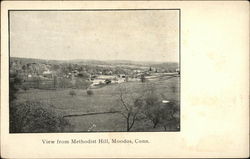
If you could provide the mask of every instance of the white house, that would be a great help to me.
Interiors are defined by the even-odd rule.
[[[51,71],[49,70],[43,72],[43,77],[49,78],[53,78],[51,77],[53,76]]]
[[[105,79],[95,79],[91,82],[94,82],[90,85],[93,86],[95,86],[100,84],[104,84],[105,83]]]

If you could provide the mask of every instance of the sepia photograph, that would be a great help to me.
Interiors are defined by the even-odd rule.
[[[180,131],[180,10],[176,9],[87,9],[83,10],[8,10],[9,31],[9,133],[45,133],[68,132],[157,132]]]
[[[134,1],[5,1],[1,3],[1,76],[0,85],[1,89],[0,134],[0,157],[5,158],[236,158],[244,158],[249,156],[249,3],[244,1]]]

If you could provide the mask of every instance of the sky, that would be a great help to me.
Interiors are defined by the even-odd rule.
[[[17,57],[34,58],[45,59],[62,60],[81,59],[104,60],[122,60],[145,61],[170,62],[179,62],[179,16],[178,10],[145,10],[133,11],[128,11],[10,11],[10,57]]]

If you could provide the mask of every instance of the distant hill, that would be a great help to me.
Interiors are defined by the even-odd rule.
[[[162,62],[144,61],[139,61],[121,60],[108,60],[104,61],[98,60],[87,60],[83,59],[65,60],[48,60],[40,59],[28,58],[10,57],[10,61],[14,61],[16,60],[20,61],[24,64],[31,63],[37,63],[54,64],[58,64],[69,63],[83,65],[96,65],[117,66],[127,66],[131,65],[138,66],[152,67],[166,69],[166,68],[170,69],[174,69],[179,68],[179,64],[176,62]]]
[[[179,68],[179,63],[171,62],[166,62],[164,63],[163,63],[151,65],[152,67],[166,69],[175,69]]]

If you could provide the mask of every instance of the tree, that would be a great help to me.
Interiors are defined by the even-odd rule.
[[[119,99],[118,99],[120,103],[122,108],[120,112],[120,113],[125,120],[126,122],[126,129],[127,131],[131,131],[135,123],[135,121],[139,119],[139,114],[141,113],[142,105],[143,107],[143,102],[141,98],[142,97],[137,97],[131,92],[133,91],[127,91],[129,90],[125,87],[122,87],[120,84],[119,90],[119,94],[118,92]]]
[[[79,77],[85,79],[89,79],[90,78],[90,74],[85,71],[81,71],[78,75]]]
[[[30,102],[18,103],[14,102],[10,104],[10,132],[13,133],[28,133],[35,132],[39,133],[50,132],[62,132],[66,129],[71,129],[71,125],[70,124],[61,114],[57,112],[52,109],[54,106],[52,105],[39,102],[32,102],[28,101]]]
[[[178,130],[179,128],[179,119],[173,115],[177,112],[177,102],[175,101],[171,101],[169,102],[164,104],[164,106],[162,110],[161,109],[160,119],[160,123],[163,127],[165,131],[169,129],[172,130]]]
[[[153,128],[156,128],[160,121],[161,108],[162,104],[162,100],[161,96],[157,91],[153,83],[145,83],[143,86],[143,94],[144,92],[143,99],[143,112],[146,118],[150,120],[153,124]]]
[[[140,78],[141,80],[141,82],[145,82],[146,80],[145,75],[143,73]]]
[[[153,128],[156,128],[157,125],[162,125],[165,130],[169,129],[172,130],[176,130],[178,126],[178,119],[174,114],[178,112],[178,102],[173,100],[167,101],[165,95],[157,91],[153,84],[147,83],[145,83],[144,88],[144,96],[143,101],[144,99],[144,104],[143,111],[147,119],[149,119],[153,124]]]
[[[147,96],[145,99],[144,113],[147,118],[151,121],[152,121],[153,125],[153,128],[157,128],[156,127],[159,123],[160,122],[161,108],[161,102],[157,96],[155,95],[150,95],[152,96]]]
[[[14,101],[16,99],[16,95],[19,89],[18,88],[19,85],[21,85],[22,81],[18,76],[17,78],[17,74],[11,74],[10,76],[9,91],[9,98],[10,102]]]
[[[53,64],[51,68],[52,70],[57,71],[60,69],[60,65],[56,64]]]
[[[22,67],[23,72],[26,72],[27,71],[27,67],[28,66],[24,65]]]

